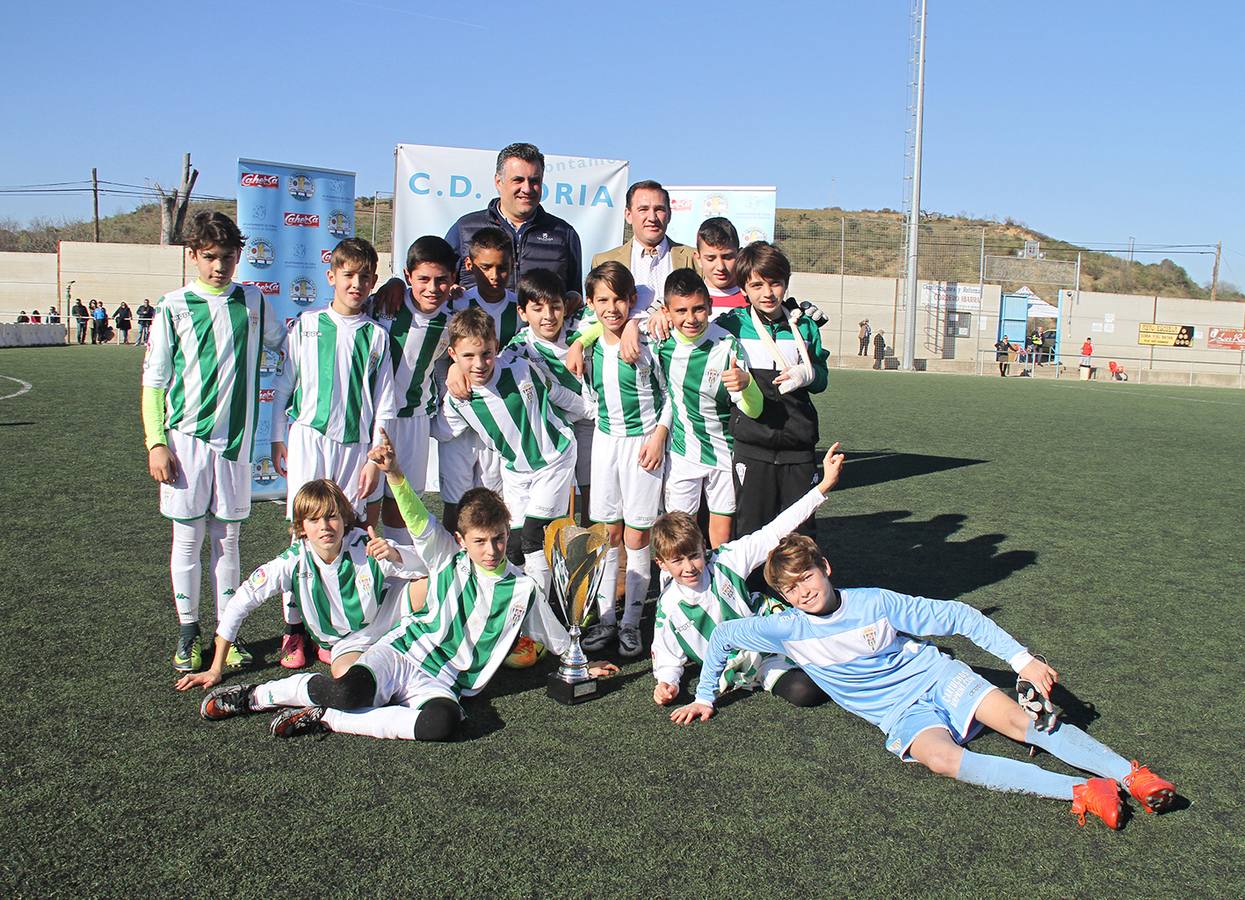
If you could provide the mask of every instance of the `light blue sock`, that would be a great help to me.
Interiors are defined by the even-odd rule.
[[[1023,793],[1056,799],[1072,800],[1074,786],[1085,783],[1084,778],[1077,778],[1047,771],[1033,764],[990,755],[978,754],[964,750],[957,780],[985,787],[995,791]]]
[[[1061,760],[1079,769],[1113,779],[1123,785],[1123,779],[1131,773],[1131,764],[1118,754],[1077,727],[1066,723],[1060,723],[1052,732],[1038,731],[1032,723],[1026,731],[1025,741],[1046,751]]]

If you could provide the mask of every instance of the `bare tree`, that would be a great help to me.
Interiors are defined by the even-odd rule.
[[[153,185],[153,190],[157,194],[161,211],[161,233],[160,240],[161,246],[181,243],[181,234],[192,190],[199,174],[197,170],[191,167],[191,153],[186,153],[183,160],[183,166],[180,185],[176,190],[167,190],[156,181]]]

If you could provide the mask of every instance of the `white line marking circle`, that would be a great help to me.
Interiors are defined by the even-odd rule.
[[[0,396],[0,400],[10,399],[21,395],[32,390],[32,384],[11,376],[6,376],[0,375],[0,379],[3,379],[14,382],[21,386],[17,391]]]

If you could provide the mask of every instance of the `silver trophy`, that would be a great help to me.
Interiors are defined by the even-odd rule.
[[[582,628],[593,611],[604,574],[606,553],[609,543],[606,525],[599,523],[587,529],[576,525],[572,516],[550,522],[545,531],[545,553],[551,569],[554,600],[562,611],[570,638],[570,645],[561,655],[559,668],[548,677],[548,695],[559,702],[570,706],[599,696],[599,679],[589,674],[588,661],[580,642]]]

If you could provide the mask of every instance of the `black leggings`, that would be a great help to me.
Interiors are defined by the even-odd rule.
[[[812,707],[820,705],[829,699],[828,695],[801,669],[792,669],[780,677],[772,688],[771,693],[798,707]]]
[[[314,705],[336,709],[347,710],[373,706],[376,701],[377,685],[373,673],[364,666],[355,665],[350,667],[342,676],[335,678],[322,674],[315,674],[307,684],[308,695]],[[428,701],[420,709],[414,729],[414,739],[426,741],[446,741],[452,736],[461,719],[460,707],[453,700],[438,697]]]

